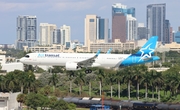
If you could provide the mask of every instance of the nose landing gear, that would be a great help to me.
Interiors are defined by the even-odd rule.
[[[86,74],[91,73],[92,73],[92,70],[90,69],[86,69],[85,72]]]

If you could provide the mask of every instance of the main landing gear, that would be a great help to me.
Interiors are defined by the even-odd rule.
[[[92,70],[90,69],[86,69],[85,72],[86,74],[91,73],[92,73]]]

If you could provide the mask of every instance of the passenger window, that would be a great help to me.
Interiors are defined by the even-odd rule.
[[[25,55],[26,58],[29,58],[29,55]]]

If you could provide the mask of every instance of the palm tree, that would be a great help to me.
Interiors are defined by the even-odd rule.
[[[65,67],[57,66],[53,66],[52,71],[52,73],[63,73],[65,69],[63,68]]]
[[[173,73],[175,72],[173,72],[169,75],[172,75],[168,78],[169,80],[169,84],[171,89],[172,95],[172,96],[176,95],[177,97],[177,89],[179,88],[180,84],[180,76],[178,72]]]
[[[107,76],[105,79],[106,79],[106,83],[109,84],[110,84],[110,89],[111,87],[110,91],[111,89],[111,99],[112,97],[113,87],[112,86],[115,80],[116,72],[112,70],[106,70]]]
[[[57,73],[50,73],[51,75],[52,76],[48,78],[49,82],[49,86],[51,83],[53,86],[53,92],[54,92],[56,85],[58,82],[58,78]]]
[[[14,90],[16,83],[17,85],[16,80],[16,78],[14,73],[12,72],[10,72],[6,74],[5,79],[5,87],[7,87],[7,89],[11,91],[12,92],[13,92],[13,88]]]
[[[154,98],[154,90],[155,84],[155,80],[157,77],[157,71],[155,70],[150,70],[149,73],[150,77],[149,75],[149,84],[152,88],[152,98]]]
[[[122,81],[124,76],[122,70],[118,70],[120,71],[117,71],[115,79],[117,81],[118,85],[118,98],[120,98],[120,94],[121,88],[120,90],[121,81]]]
[[[171,85],[171,87],[173,95],[176,95],[177,98],[177,89],[179,88],[180,84],[180,77],[179,73],[176,72],[176,73],[172,75],[173,77],[174,78],[170,77],[172,78],[169,84]]]
[[[16,82],[20,85],[21,89],[21,93],[23,94],[24,88],[26,81],[26,80],[28,76],[29,75],[25,72],[17,70],[16,70],[13,72],[17,74]]]
[[[124,81],[127,82],[128,88],[128,98],[130,101],[131,96],[130,98],[130,91],[131,81],[133,78],[133,74],[134,76],[135,71],[133,67],[134,66],[130,66],[126,67],[123,71],[125,78],[124,76]]]
[[[26,76],[26,81],[25,85],[28,89],[28,93],[30,93],[30,90],[33,86],[35,82],[36,81],[35,76],[31,71],[29,71],[25,73],[29,76],[27,78]]]
[[[20,104],[20,108],[21,106],[22,107],[22,103],[25,103],[25,99],[26,95],[21,93],[20,95],[19,93],[16,99],[18,103],[19,101]],[[21,109],[22,109],[22,108],[21,108]]]
[[[147,67],[144,65],[136,65],[135,67],[134,65],[135,75],[134,73],[134,78],[132,79],[135,79],[137,85],[136,94],[137,100],[139,100],[139,86],[141,82],[142,79],[143,81],[143,76],[146,72],[147,71]]]
[[[99,90],[100,88],[99,92],[101,92],[99,94],[101,97],[102,93],[102,84],[105,77],[105,73],[103,68],[98,68],[96,72],[95,70],[95,74],[97,74],[97,78],[99,81]]]
[[[82,91],[82,87],[85,82],[85,73],[81,71],[77,71],[77,75],[75,81],[74,79],[74,83],[78,85],[79,87],[79,94],[81,97]]]
[[[164,81],[162,77],[162,73],[161,72],[157,72],[156,77],[154,81],[156,86],[157,86],[158,90],[158,101],[160,101],[160,92],[161,86],[162,86]]]
[[[89,95],[91,98],[91,92],[92,86],[91,88],[92,82],[93,81],[97,80],[96,79],[96,75],[92,73],[91,74],[87,74],[85,77],[86,83],[90,84],[89,85]]]
[[[72,71],[66,71],[66,75],[68,76],[70,83],[69,91],[71,95],[72,92],[72,82],[74,78],[76,75],[75,76],[76,72]]]
[[[170,96],[174,96],[176,94],[177,96],[177,89],[179,88],[180,84],[179,80],[180,80],[179,70],[179,66],[178,69],[176,65],[175,67],[172,67],[168,70],[163,73],[163,78],[166,80],[164,80],[166,87],[166,89],[170,89]]]
[[[5,82],[4,84],[5,80],[5,76],[4,75],[0,75],[0,86],[1,90],[4,90],[5,88]]]
[[[148,95],[148,86],[150,86],[150,81],[151,81],[150,77],[151,79],[150,72],[149,71],[145,71],[145,74],[144,72],[143,77],[141,81],[142,82],[146,85],[144,85],[145,87],[145,99],[147,99]]]

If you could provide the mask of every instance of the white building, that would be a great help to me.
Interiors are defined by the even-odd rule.
[[[16,29],[17,35],[16,42],[15,40],[16,49],[23,50],[23,46],[28,45],[30,47],[37,45],[37,18],[36,16],[26,15],[21,15],[19,16],[18,16],[16,20],[17,20]]]
[[[71,30],[70,26],[68,26],[64,25],[60,27],[61,37],[61,45],[65,45],[67,41],[68,42],[71,42]]]
[[[137,22],[136,18],[132,17],[132,15],[127,15],[127,41],[133,41],[137,39]]]
[[[2,93],[1,91],[0,96],[0,110],[18,110],[19,108],[18,109],[19,105],[19,104],[16,99],[18,95],[19,93],[20,95],[20,92],[14,93]]]
[[[6,72],[10,72],[15,70],[19,70],[23,71],[24,70],[24,66],[23,63],[19,62],[14,62],[12,63],[8,63],[0,65],[2,66],[2,70],[6,70]]]
[[[39,45],[52,45],[53,41],[53,39],[52,34],[54,29],[56,29],[56,25],[55,24],[41,23],[40,24],[40,28],[39,39],[40,37],[39,41]]]
[[[5,64],[6,60],[6,59],[5,55],[0,55],[0,62],[1,66],[3,64]]]

